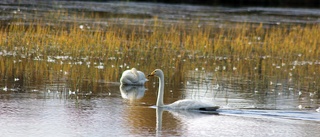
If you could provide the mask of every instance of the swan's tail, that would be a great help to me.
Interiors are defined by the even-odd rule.
[[[211,107],[203,107],[199,108],[199,110],[204,111],[215,111],[221,107],[218,106],[215,106]]]

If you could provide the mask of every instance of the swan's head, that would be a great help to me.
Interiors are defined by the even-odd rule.
[[[148,75],[148,77],[152,76],[163,77],[163,71],[160,69],[155,69],[152,73]]]
[[[131,71],[136,72],[137,72],[137,69],[136,68],[132,68]]]

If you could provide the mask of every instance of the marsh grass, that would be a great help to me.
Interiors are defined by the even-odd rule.
[[[263,81],[265,86],[274,79],[295,79],[297,84],[307,86],[313,85],[315,90],[319,90],[319,78],[315,75],[319,75],[319,60],[320,50],[318,46],[320,42],[319,24],[297,25],[277,25],[273,26],[261,24],[254,24],[244,23],[230,24],[231,28],[220,28],[195,22],[178,21],[174,23],[166,23],[157,18],[140,20],[135,22],[127,22],[121,25],[115,23],[106,25],[97,18],[92,22],[101,22],[88,24],[75,21],[65,22],[54,21],[53,23],[47,22],[40,19],[32,21],[31,25],[26,25],[22,19],[1,27],[0,31],[1,69],[1,78],[6,79],[10,77],[21,77],[26,84],[30,81],[43,82],[44,78],[52,81],[57,78],[67,80],[73,90],[80,89],[85,86],[94,89],[98,88],[97,81],[102,80],[109,81],[118,81],[122,71],[132,67],[136,67],[146,72],[150,72],[155,68],[166,68],[167,79],[174,84],[181,84],[185,79],[181,76],[191,70],[198,68],[208,72],[219,72],[222,78],[226,75],[238,75],[253,81]],[[100,64],[104,68],[98,68]],[[59,17],[51,15],[55,18]]]

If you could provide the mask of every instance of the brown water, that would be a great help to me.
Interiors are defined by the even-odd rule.
[[[174,65],[161,67],[165,73],[166,80],[165,89],[165,103],[170,103],[185,98],[210,101],[215,104],[221,106],[220,110],[213,114],[205,114],[198,112],[158,110],[154,107],[157,93],[157,79],[152,79],[143,87],[120,87],[119,78],[125,69],[135,66],[148,74],[155,68],[146,63],[151,60],[145,59],[131,63],[117,55],[109,57],[110,62],[91,62],[86,59],[75,61],[66,56],[56,56],[45,58],[35,58],[27,59],[12,52],[0,50],[1,71],[0,96],[0,136],[300,136],[319,136],[320,114],[319,86],[316,82],[319,71],[310,68],[319,67],[319,58],[314,61],[281,62],[272,57],[266,57],[271,60],[270,67],[278,69],[279,75],[274,75],[246,72],[245,68],[238,68],[223,57],[216,57],[212,59],[204,57],[196,58],[191,55],[181,59],[182,64],[186,64],[183,72],[175,71]],[[101,22],[94,22],[89,18],[82,18],[77,21],[88,25],[96,23],[110,23],[140,25],[140,19],[152,18],[155,16],[169,24],[178,20],[184,20],[188,21],[197,20],[203,23],[215,25],[219,27],[228,27],[224,23],[241,22],[263,23],[273,25],[284,23],[297,24],[320,23],[320,13],[319,9],[267,8],[254,7],[236,8],[142,3],[121,3],[113,2],[109,3],[83,2],[44,2],[32,1],[16,3],[5,1],[0,4],[1,11],[1,21],[6,22],[20,18],[25,18],[25,25],[34,18],[43,18],[49,23],[57,20],[69,22],[69,16],[61,16],[57,18],[46,18],[53,12],[59,11],[63,13],[94,12],[100,14]],[[82,86],[77,85],[77,79],[69,79],[68,75],[76,72],[69,72],[68,67],[74,67],[78,74],[94,71],[100,75],[106,74],[111,75],[109,79],[91,80],[87,77],[82,79]],[[292,76],[290,69],[306,69],[315,70],[313,75],[303,78]],[[247,59],[240,59],[237,64],[245,63]],[[287,78],[279,76],[282,73],[289,73]],[[208,61],[208,65],[201,65],[200,61]],[[128,53],[128,58],[133,57],[135,52]],[[40,71],[36,68],[44,68]]]

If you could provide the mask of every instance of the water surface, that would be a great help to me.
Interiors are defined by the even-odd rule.
[[[189,111],[178,111],[158,110],[154,107],[156,95],[156,89],[150,87],[139,100],[134,100],[135,96],[142,93],[136,93],[132,99],[122,98],[118,85],[112,85],[114,90],[107,93],[99,93],[95,95],[90,95],[90,98],[73,98],[74,94],[54,92],[47,92],[34,94],[30,93],[19,93],[1,94],[1,109],[0,113],[1,121],[1,135],[6,136],[109,136],[117,135],[122,136],[210,136],[214,135],[219,136],[313,136],[318,134],[318,128],[320,124],[320,117],[319,113],[312,109],[308,110],[301,110],[297,108],[283,109],[266,109],[262,108],[258,109],[251,107],[256,103],[249,99],[235,99],[242,97],[236,95],[225,103],[226,98],[215,97],[212,102],[221,106],[220,110],[212,114]],[[167,103],[180,98],[170,97],[164,100]],[[138,91],[130,91],[133,92],[144,92],[144,90]],[[167,89],[166,94],[171,93]],[[234,105],[231,108],[229,104]],[[245,106],[250,108],[241,108]],[[286,106],[276,105],[280,107]]]
[[[270,64],[265,73],[259,73],[259,68],[254,72],[247,71],[246,67],[240,68],[233,64],[241,64],[250,65],[250,58],[241,58],[233,62],[228,62],[228,57],[199,56],[187,55],[183,57],[179,55],[169,61],[174,62],[179,59],[178,63],[183,65],[161,66],[165,73],[165,103],[170,103],[183,98],[209,101],[222,108],[215,113],[206,114],[199,112],[158,110],[154,106],[156,101],[158,84],[157,79],[152,79],[143,87],[121,87],[119,81],[122,71],[134,66],[148,74],[155,68],[147,63],[152,59],[141,59],[133,63],[124,59],[120,50],[114,55],[107,56],[108,64],[98,61],[105,59],[90,60],[86,57],[82,57],[78,60],[74,60],[67,55],[50,56],[46,58],[37,57],[29,58],[1,49],[0,54],[1,79],[0,86],[0,136],[300,136],[316,136],[320,134],[320,112],[319,87],[317,81],[319,70],[313,69],[319,66],[319,58],[312,60],[298,60],[294,62],[286,62],[275,57],[262,57],[267,59],[260,62]],[[233,27],[233,23],[246,22],[256,24],[262,23],[268,26],[284,24],[312,24],[320,22],[320,13],[319,9],[245,7],[239,8],[145,3],[101,2],[75,2],[63,1],[59,2],[43,1],[22,1],[18,3],[6,1],[0,4],[1,11],[0,15],[1,23],[8,26],[13,20],[23,19],[23,25],[28,25],[35,19],[42,19],[46,25],[57,25],[61,22],[78,22],[88,29],[96,24],[103,24],[107,26],[111,24],[123,25],[145,25],[144,21],[157,18],[166,24],[176,23],[180,21],[191,22],[199,22],[199,28],[203,24],[224,28]],[[94,72],[99,76],[107,74],[110,78],[104,79],[85,77],[77,79],[69,76],[89,72]],[[269,74],[267,70],[272,68],[279,71],[274,75]],[[136,51],[128,52],[127,58],[134,58]],[[306,70],[305,77],[299,77],[301,71],[294,70]],[[99,22],[96,22],[92,14],[100,17]],[[70,72],[68,68],[74,68],[76,72]],[[81,17],[72,15],[82,13]],[[51,13],[60,12],[59,16]],[[36,68],[42,68],[42,70],[31,70]],[[177,67],[187,67],[182,70]],[[307,73],[309,69],[314,72]]]

